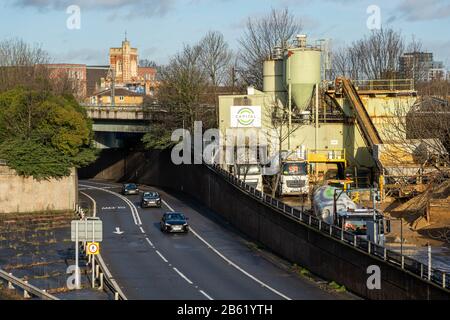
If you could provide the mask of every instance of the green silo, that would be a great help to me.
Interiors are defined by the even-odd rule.
[[[284,77],[284,64],[282,59],[273,59],[264,61],[263,70],[263,74],[264,78],[263,85],[263,91],[266,93],[271,95],[276,101],[279,100],[284,104],[286,100],[286,89]]]
[[[297,47],[291,48],[286,51],[285,60],[285,68],[286,86],[289,88],[290,83],[292,102],[301,110],[305,110],[313,97],[314,89],[315,85],[321,82],[321,51],[319,47],[306,46],[306,36],[298,36]]]

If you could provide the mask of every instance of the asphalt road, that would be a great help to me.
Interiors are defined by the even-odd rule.
[[[101,245],[101,254],[110,271],[128,299],[139,300],[267,300],[290,299],[294,300],[319,299],[338,299],[337,294],[325,291],[311,281],[301,278],[266,259],[248,246],[240,236],[224,224],[220,223],[214,213],[194,203],[184,196],[175,196],[156,188],[147,188],[160,192],[164,206],[160,209],[143,209],[139,208],[140,196],[132,196],[124,197],[119,194],[121,185],[88,181],[80,181],[80,191],[96,200],[97,216],[103,220],[104,239]],[[164,213],[172,210],[185,213],[191,226],[191,232],[187,234],[164,234],[159,229],[159,221]],[[91,201],[82,194],[84,203]],[[114,233],[119,229],[121,234]]]

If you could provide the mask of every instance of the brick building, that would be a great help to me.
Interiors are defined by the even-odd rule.
[[[75,92],[76,98],[80,99],[84,99],[87,95],[87,66],[84,64],[48,64],[44,66],[50,69],[50,77],[53,79],[57,79],[61,81],[61,85],[68,85],[69,83],[62,83],[65,81],[70,81],[70,84],[74,88]]]

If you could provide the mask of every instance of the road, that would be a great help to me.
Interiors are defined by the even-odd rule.
[[[125,197],[119,194],[121,185],[117,184],[89,181],[80,181],[80,189],[83,203],[96,202],[97,214],[103,221],[104,239],[101,245],[101,254],[112,274],[128,299],[137,300],[276,300],[338,299],[337,294],[325,291],[311,281],[301,278],[277,264],[269,261],[256,251],[251,249],[240,236],[224,223],[212,212],[179,195],[175,196],[157,188],[147,188],[160,192],[164,206],[160,209],[143,209],[139,208],[140,196],[131,196]],[[162,233],[159,229],[159,223],[163,212],[174,211],[186,213],[192,230],[189,234],[171,235]]]

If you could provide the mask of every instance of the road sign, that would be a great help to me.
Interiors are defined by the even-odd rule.
[[[98,255],[100,251],[100,246],[98,242],[91,242],[87,243],[87,254],[90,255]]]
[[[74,242],[78,241],[79,242],[89,242],[87,241],[96,242],[102,242],[103,238],[103,228],[101,220],[75,220],[71,222],[71,240]]]

